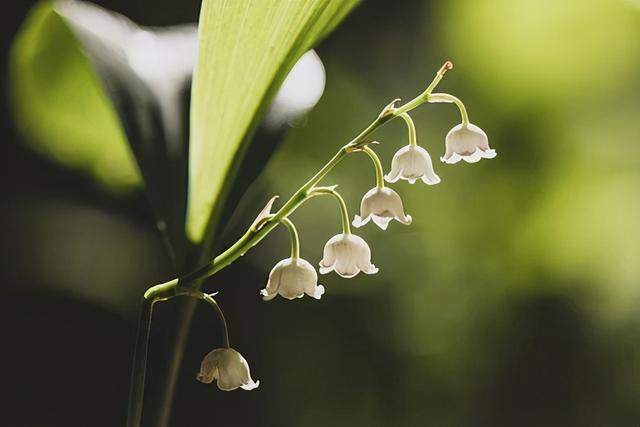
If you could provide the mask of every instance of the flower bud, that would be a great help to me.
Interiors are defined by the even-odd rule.
[[[267,285],[260,293],[265,301],[271,300],[278,294],[285,298],[290,300],[303,297],[305,293],[310,296],[316,299],[320,299],[326,289],[321,285],[317,285],[317,273],[313,266],[306,260],[299,258],[287,258],[277,263],[270,273]]]
[[[320,273],[325,274],[334,270],[339,275],[345,278],[351,278],[357,275],[361,271],[367,274],[374,274],[379,271],[371,262],[371,254],[370,249],[366,242],[358,236],[351,234],[343,233],[332,237],[325,245],[323,258],[320,262]]]
[[[402,201],[400,197],[395,191],[387,187],[380,188],[376,187],[367,192],[364,196],[361,202],[360,215],[356,215],[352,224],[356,227],[361,227],[371,220],[382,229],[385,230],[390,222],[394,219],[403,224],[410,225],[412,220],[411,216],[404,213],[404,209]]]
[[[496,156],[495,150],[489,148],[488,138],[484,131],[475,125],[462,123],[452,128],[448,133],[446,137],[446,148],[445,155],[441,157],[441,161],[451,164],[457,163],[461,160],[471,163],[477,162],[483,158],[490,159]]]
[[[215,380],[220,390],[227,391],[232,391],[239,387],[245,390],[253,390],[259,386],[259,381],[255,382],[251,379],[249,367],[247,362],[242,355],[232,348],[219,348],[208,353],[202,361],[200,371],[197,376],[197,380],[204,383],[211,383]]]

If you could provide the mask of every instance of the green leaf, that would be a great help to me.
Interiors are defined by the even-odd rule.
[[[108,189],[118,191],[126,190],[141,184],[139,173],[116,113],[86,57],[80,50],[75,38],[64,21],[54,10],[51,2],[42,2],[32,10],[17,36],[11,53],[10,73],[13,109],[19,127],[26,139],[39,151],[45,153],[66,166],[86,171],[91,174]]]
[[[200,46],[192,89],[191,105],[189,161],[189,191],[186,229],[189,239],[198,244],[207,234],[207,229],[213,226],[221,204],[232,181],[229,177],[238,167],[256,124],[284,78],[300,56],[335,27],[357,2],[357,0],[264,0],[257,2],[246,0],[231,1],[217,0],[204,0],[200,17]]]

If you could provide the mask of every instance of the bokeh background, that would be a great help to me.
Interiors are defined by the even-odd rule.
[[[409,99],[422,90],[445,59],[456,63],[438,88],[462,98],[473,121],[486,131],[499,157],[476,164],[434,165],[443,182],[436,186],[395,184],[414,220],[410,228],[394,223],[385,233],[370,225],[357,232],[369,242],[380,274],[344,280],[332,275],[320,278],[328,291],[320,302],[309,299],[264,303],[256,296],[273,264],[288,255],[288,235],[278,231],[231,267],[207,282],[205,288],[223,288],[220,301],[229,319],[233,345],[244,354],[261,386],[255,392],[224,393],[194,380],[202,356],[220,343],[220,326],[207,308],[197,311],[178,385],[172,425],[346,426],[637,426],[640,419],[640,108],[640,3],[634,0],[496,0],[404,1],[398,4],[369,0],[360,5],[318,49],[328,76],[324,97],[304,121],[298,122],[235,209],[222,237],[224,246],[237,238],[271,194],[289,195],[341,145],[367,124],[391,98]],[[172,277],[167,256],[142,193],[109,193],[84,174],[67,170],[25,146],[13,124],[9,102],[3,102],[0,225],[0,275],[2,343],[0,354],[0,424],[8,426],[124,425],[138,301],[144,288]],[[339,216],[330,200],[314,200],[293,215],[300,231],[303,257],[319,262],[324,242],[339,230]],[[111,0],[98,3],[146,25],[165,25],[196,21],[198,1],[171,2]],[[414,112],[419,141],[436,160],[444,149],[444,135],[458,120],[458,111],[451,105],[427,105]],[[367,156],[353,156],[333,172],[325,183],[339,185],[353,215],[362,194],[375,183]],[[166,334],[174,308],[164,303],[153,321],[150,388],[163,373],[153,356],[171,351]],[[377,149],[387,170],[393,154],[407,140],[404,124],[393,122],[375,134],[382,143]],[[24,1],[7,15],[2,38],[5,63],[10,42],[32,3]]]

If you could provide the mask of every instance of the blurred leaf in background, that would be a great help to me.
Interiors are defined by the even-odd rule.
[[[12,98],[16,118],[28,141],[41,151],[54,158],[66,166],[83,169],[93,174],[107,188],[117,192],[141,185],[138,168],[133,158],[117,114],[100,80],[95,74],[89,60],[84,54],[81,46],[62,17],[54,11],[52,2],[42,2],[32,10],[24,24],[12,50],[11,64]]]
[[[179,254],[184,246],[183,222],[186,199],[188,94],[197,48],[197,36],[194,24],[154,30],[139,27],[125,17],[89,3],[73,1],[44,2],[38,4],[25,23],[13,49],[12,76],[14,92],[13,98],[22,131],[31,137],[27,139],[66,165],[87,167],[106,187],[119,188],[123,182],[119,177],[123,174],[130,177],[125,183],[131,187],[144,185],[144,190],[153,209],[158,226],[166,233],[172,248]]]

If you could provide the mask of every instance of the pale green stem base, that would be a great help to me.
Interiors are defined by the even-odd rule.
[[[429,96],[428,102],[433,103],[454,103],[458,108],[460,112],[463,125],[467,125],[470,123],[467,111],[464,105],[460,99],[452,95],[444,93],[436,93]]]
[[[287,218],[283,218],[281,221],[282,224],[285,225],[289,232],[291,244],[291,258],[295,260],[299,258],[300,254],[300,246],[298,233],[296,228],[292,221]]]
[[[416,146],[417,144],[417,136],[415,124],[411,118],[408,113],[404,113],[400,114],[400,116],[405,122],[407,126],[408,130],[409,138],[409,145]]]
[[[348,212],[345,201],[339,193],[332,187],[316,187],[309,193],[309,197],[328,195],[334,197],[338,204],[340,209],[341,219],[342,228],[343,234],[351,234],[350,224]]]

